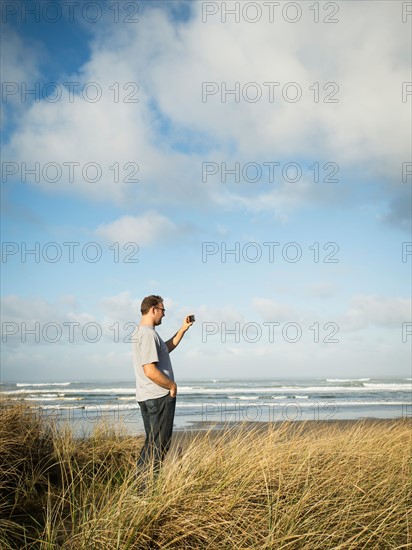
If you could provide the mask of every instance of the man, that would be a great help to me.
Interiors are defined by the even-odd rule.
[[[146,435],[146,439],[138,459],[138,469],[143,473],[149,471],[152,466],[156,474],[171,444],[176,401],[177,388],[169,355],[180,342],[186,332],[193,323],[186,317],[179,331],[165,343],[156,332],[155,327],[160,325],[165,314],[165,310],[162,297],[155,295],[151,295],[144,298],[141,304],[142,320],[134,331],[132,341],[132,349],[134,369],[136,378],[136,398],[140,406]]]

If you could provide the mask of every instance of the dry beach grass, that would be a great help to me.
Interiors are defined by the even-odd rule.
[[[411,467],[412,433],[410,420],[334,423],[318,422],[271,424],[257,426],[237,425],[220,430],[178,435],[159,478],[145,495],[139,494],[135,474],[135,460],[141,441],[101,423],[87,439],[76,439],[69,427],[58,430],[23,405],[1,405],[0,448],[0,547],[6,549],[152,549],[156,548],[217,549],[390,549],[412,548],[412,475]]]

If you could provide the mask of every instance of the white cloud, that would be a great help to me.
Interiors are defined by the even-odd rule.
[[[44,345],[50,349],[64,345],[71,344],[71,350],[79,344],[106,344],[114,341],[114,331],[111,327],[117,322],[123,339],[126,333],[123,329],[124,322],[133,322],[138,314],[133,309],[133,300],[127,301],[131,293],[126,292],[118,296],[104,299],[98,305],[103,311],[103,315],[82,310],[78,302],[63,296],[52,303],[42,298],[25,298],[15,295],[8,295],[1,298],[2,323],[2,333],[3,343],[8,347],[38,348]]]
[[[103,380],[111,379],[122,380],[134,380],[130,347],[125,346],[120,350],[118,346],[114,351],[91,344],[89,348],[81,347],[51,348],[53,347],[39,349],[32,346],[20,349],[14,353],[9,353],[7,357],[7,367],[2,370],[2,381],[34,382],[66,381]]]
[[[120,313],[127,311],[130,315],[132,313],[136,314],[136,306],[140,304],[136,298],[133,298],[130,291],[125,291],[113,296],[105,297],[100,300],[100,305],[104,312],[114,314],[116,318]]]
[[[17,32],[7,25],[2,25],[2,33],[0,34],[1,46],[2,94],[2,124],[9,121],[9,115],[14,112],[15,115],[19,115],[26,107],[32,95],[28,93],[26,98],[26,91],[35,89],[34,82],[38,81],[40,75],[39,62],[41,55],[45,53],[40,43],[28,45],[24,43],[23,37],[19,36]]]
[[[362,177],[388,179],[386,192],[390,202],[394,177],[403,161],[409,157],[409,105],[402,102],[402,82],[410,80],[407,50],[409,37],[408,26],[402,23],[398,4],[391,2],[367,3],[339,2],[339,24],[313,23],[313,13],[303,4],[304,16],[295,24],[287,23],[278,15],[273,24],[264,18],[256,24],[227,22],[223,25],[218,16],[203,23],[201,18],[202,2],[191,4],[194,16],[184,23],[169,19],[165,9],[146,9],[137,28],[133,25],[115,25],[100,32],[97,26],[90,60],[72,77],[74,81],[99,83],[103,95],[97,103],[86,102],[76,95],[74,103],[64,101],[54,104],[43,102],[32,105],[21,119],[6,151],[5,158],[30,162],[80,162],[79,176],[70,184],[63,177],[58,187],[69,192],[132,205],[179,201],[200,205],[229,203],[242,208],[245,203],[254,211],[285,207],[296,208],[309,199],[324,200],[320,187],[294,189],[290,186],[272,193],[262,192],[246,197],[240,192],[227,193],[220,187],[205,185],[201,180],[201,161],[238,157],[240,162],[293,161],[305,158],[312,162],[334,161],[347,170],[354,169]],[[215,82],[219,88],[256,82],[264,94],[258,103],[245,102],[241,93],[240,102],[221,102],[219,93],[202,103],[203,82]],[[100,163],[103,178],[96,184],[82,178],[81,167],[90,162]],[[282,85],[296,81],[302,89],[302,100],[293,104],[282,97]],[[322,89],[326,82],[337,82],[339,103],[324,103],[325,95],[333,88]],[[126,95],[134,90],[121,88],[126,83],[138,83],[137,104],[124,103]],[[274,102],[268,102],[268,88],[263,82],[276,82]],[[139,184],[125,182],[137,164]],[[121,99],[114,103],[113,82],[119,82]],[[314,92],[310,88],[319,81],[320,101],[314,103]],[[37,184],[51,191],[57,187],[43,180]],[[118,161],[121,181],[116,181],[113,166]],[[193,152],[199,144],[206,153]]]
[[[337,292],[337,288],[332,283],[328,282],[318,282],[307,286],[307,289],[310,295],[323,299],[327,299],[336,296]]]
[[[412,318],[412,302],[410,298],[367,295],[356,295],[351,298],[343,314],[337,310],[333,311],[329,310],[326,315],[324,311],[311,311],[304,306],[298,309],[290,304],[278,302],[268,298],[261,298],[257,297],[252,300],[252,306],[265,321],[295,322],[307,327],[316,322],[320,323],[333,322],[339,327],[339,332],[343,333],[366,330],[370,327],[378,327],[384,329],[399,329],[399,342],[401,338],[402,323],[410,322]],[[328,297],[335,294],[334,287],[325,283],[318,283],[311,287],[317,296]]]
[[[243,323],[245,318],[243,313],[236,307],[230,304],[224,305],[220,307],[216,306],[214,307],[210,305],[203,304],[196,308],[196,319],[198,324],[203,323],[214,323],[220,325],[225,322],[228,328],[233,327],[236,322]]]
[[[258,297],[251,303],[254,310],[259,312],[264,319],[281,323],[272,331],[263,323],[257,331],[251,326],[245,331],[246,323],[257,322],[252,315],[246,317],[241,311],[230,305],[214,308],[206,304],[196,308],[197,321],[186,337],[178,365],[179,378],[231,376],[282,376],[286,369],[290,376],[337,374],[347,376],[351,373],[388,373],[387,364],[396,365],[400,373],[409,364],[410,346],[401,344],[401,324],[411,320],[411,305],[409,299],[361,295],[352,298],[345,313],[341,316],[330,314],[329,319],[335,319],[340,330],[334,335],[337,343],[329,343],[330,328],[325,329],[320,318],[314,319],[307,311],[298,311],[289,305]],[[2,374],[3,379],[78,379],[131,377],[130,327],[124,327],[125,323],[138,322],[140,316],[136,310],[140,300],[134,299],[128,290],[119,294],[103,298],[96,306],[97,314],[83,311],[77,304],[75,311],[65,296],[53,303],[44,300],[7,296],[2,299],[3,339],[5,335],[5,323],[16,322],[19,326],[19,334],[8,336],[4,349],[4,366]],[[187,313],[187,307],[176,303],[165,297],[168,324],[161,328],[162,338],[170,337],[170,327],[180,322],[183,315]],[[47,323],[59,323],[63,332],[63,338],[57,343],[45,342],[43,329]],[[40,341],[36,343],[34,334],[28,334],[25,343],[21,339],[23,321],[31,330],[36,322],[40,323]],[[92,327],[83,339],[82,330],[87,323],[98,324],[102,329],[102,338],[92,343],[95,334]],[[301,338],[294,342],[295,332],[292,326],[286,333],[284,322],[300,323]],[[69,342],[67,323],[81,323],[74,328],[75,341]],[[315,341],[312,324],[319,321],[319,339]],[[52,328],[46,335],[53,340],[54,333]],[[232,333],[238,322],[238,338]],[[205,323],[214,323],[207,333]]]
[[[347,310],[337,321],[343,331],[361,330],[371,326],[390,328],[397,328],[401,332],[402,323],[410,322],[412,318],[412,304],[411,299],[396,297],[385,297],[365,295],[359,295],[353,297]]]
[[[140,313],[140,299],[134,298],[129,290],[116,295],[102,298],[99,304],[99,310],[103,312],[102,324],[106,329],[109,327],[123,327],[132,330],[132,324],[139,323]]]
[[[297,312],[295,308],[288,304],[280,303],[268,298],[257,298],[252,299],[252,305],[253,307],[265,321],[274,321],[278,322],[283,321],[297,321],[301,314]]]
[[[152,211],[140,216],[124,216],[110,223],[100,225],[95,231],[96,235],[108,242],[118,242],[122,244],[131,243],[137,243],[140,245],[150,245],[160,240],[166,240],[170,238],[177,237],[182,230],[173,222],[164,216]]]
[[[294,26],[279,18],[275,24],[262,21],[257,24],[235,23],[231,17],[225,25],[221,23],[219,17],[210,18],[206,25],[197,17],[177,35],[169,27],[163,28],[164,49],[158,53],[157,62],[149,72],[150,85],[163,111],[179,123],[212,134],[221,144],[234,139],[241,155],[260,155],[264,153],[283,155],[309,153],[318,157],[320,145],[323,152],[344,162],[362,161],[371,156],[376,160],[389,161],[406,150],[409,127],[405,120],[405,106],[401,100],[401,82],[409,77],[408,60],[404,53],[408,47],[409,33],[401,20],[398,7],[383,2],[369,10],[356,3],[346,2],[341,4],[340,23],[315,25],[307,16]],[[278,91],[275,102],[261,101],[253,105],[244,101],[221,103],[219,93],[209,98],[206,104],[199,104],[201,86],[204,81],[216,82],[221,92],[223,82],[231,89],[237,81],[242,85],[257,82],[263,91],[268,91],[263,82],[280,82],[279,91],[286,82],[297,82],[302,88],[302,100],[298,103],[287,103]],[[313,92],[308,89],[314,83],[337,82],[340,88],[339,103],[313,103]],[[148,36],[153,32],[154,15],[142,34]],[[129,47],[137,53],[133,40]],[[195,9],[202,10],[201,3]]]
[[[8,295],[1,298],[1,309],[4,322],[16,322],[18,323],[25,322],[29,325],[37,321],[43,323],[63,320],[62,310],[66,309],[66,305],[70,305],[65,296],[60,304],[53,304],[41,298],[25,298],[15,295]]]
[[[48,323],[59,323],[63,329],[65,323],[79,323],[81,327],[88,323],[97,323],[101,325],[104,337],[112,335],[109,326],[116,322],[123,324],[129,322],[138,322],[140,315],[140,298],[134,298],[129,290],[116,295],[102,298],[95,308],[96,312],[83,311],[81,306],[70,297],[63,296],[54,303],[40,298],[25,298],[15,295],[9,295],[2,298],[1,303],[3,330],[6,323],[26,323],[28,331],[36,322],[40,323],[40,331]],[[400,330],[403,323],[411,321],[412,309],[411,300],[406,298],[362,295],[352,297],[344,314],[328,312],[328,319],[334,319],[339,326],[341,332],[359,331],[372,326],[388,329],[398,328]],[[317,321],[322,322],[320,316],[304,309],[298,309],[294,306],[267,298],[256,297],[252,301],[252,310],[266,321],[289,322],[298,322],[305,326]],[[237,322],[242,326],[247,323],[256,321],[252,313],[246,316],[241,310],[230,304],[217,307],[204,304],[196,307],[196,327],[206,323],[214,323],[221,331],[224,322],[227,330],[232,329]],[[174,303],[169,297],[164,297],[166,307],[168,311],[168,323],[177,324],[188,312],[191,306]],[[27,341],[32,337],[28,334]]]

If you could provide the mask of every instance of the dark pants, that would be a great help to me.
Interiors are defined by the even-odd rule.
[[[168,394],[163,397],[139,402],[146,434],[146,439],[138,459],[137,464],[138,469],[141,473],[150,471],[152,467],[155,474],[159,471],[160,466],[164,458],[170,447],[172,435],[176,402],[176,398]]]

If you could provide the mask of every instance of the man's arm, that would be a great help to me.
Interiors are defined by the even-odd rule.
[[[188,322],[188,318],[187,316],[183,322],[182,326],[176,334],[171,338],[167,341],[165,343],[168,349],[169,353],[175,349],[182,339],[187,330],[192,326],[193,322]]]
[[[169,390],[171,397],[175,397],[177,392],[177,387],[175,383],[162,372],[157,368],[155,363],[151,363],[143,365],[143,369],[146,376],[152,381],[156,384],[164,388]]]

